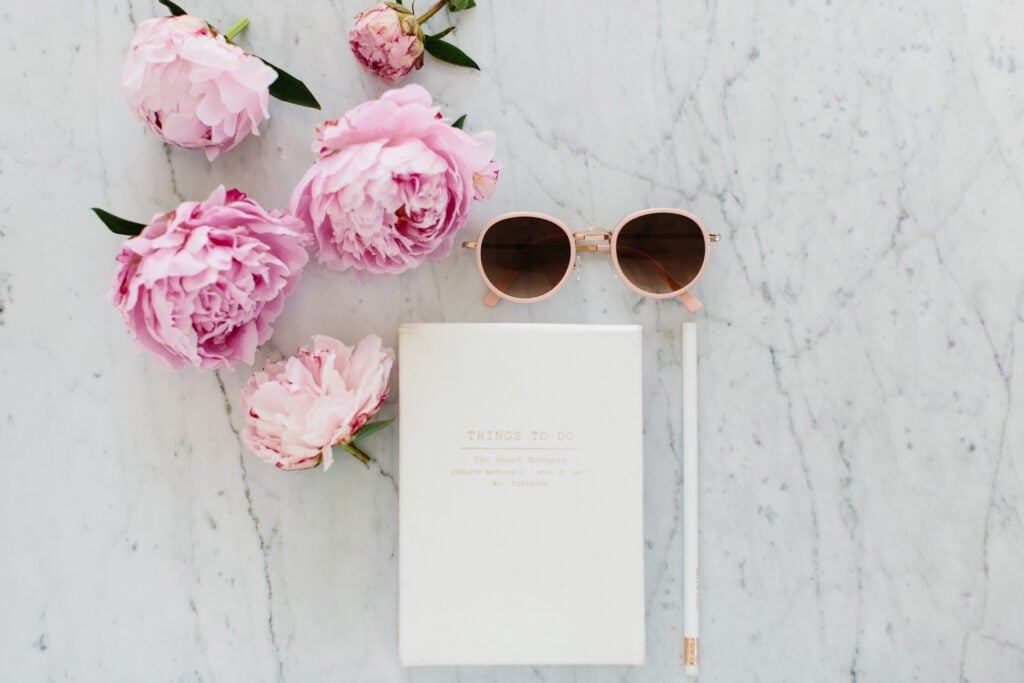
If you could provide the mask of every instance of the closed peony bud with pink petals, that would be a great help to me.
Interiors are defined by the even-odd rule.
[[[423,36],[416,18],[411,11],[403,7],[381,2],[358,14],[354,25],[349,33],[349,45],[357,60],[364,69],[391,85],[395,84],[414,70],[422,67],[424,50]]]
[[[242,438],[257,456],[283,470],[308,469],[322,463],[326,471],[333,462],[332,446],[337,445],[367,463],[370,459],[351,443],[360,436],[360,429],[382,426],[386,423],[366,424],[376,414],[387,397],[389,381],[394,355],[376,335],[369,335],[352,348],[329,336],[314,336],[312,346],[300,348],[295,356],[279,362],[271,363],[251,377],[242,393],[247,419]]]
[[[305,221],[315,238],[321,262],[336,270],[354,269],[376,273],[398,273],[421,265],[427,258],[439,259],[449,255],[456,232],[465,225],[472,201],[491,195],[499,168],[493,159],[495,140],[490,131],[470,135],[444,121],[428,92],[420,86],[411,85],[384,93],[380,98],[358,106],[336,121],[325,122],[318,129],[314,149],[320,156],[295,187],[290,201],[293,214]]]
[[[433,58],[455,65],[479,70],[479,65],[456,45],[444,39],[456,28],[452,25],[433,34],[424,33],[423,25],[445,7],[450,16],[476,6],[474,0],[437,0],[418,17],[400,2],[380,2],[356,15],[354,24],[349,33],[349,46],[360,65],[368,72],[380,78],[390,85],[395,85],[414,70],[422,68],[425,52],[430,53]]]
[[[251,133],[259,135],[258,127],[268,116],[269,87],[278,77],[276,72],[257,57],[252,56],[214,32],[204,20],[189,14],[146,20],[139,25],[122,71],[122,82],[124,93],[134,115],[164,142],[183,148],[202,149],[211,160],[220,153],[229,150]]]
[[[309,258],[305,247],[309,237],[300,221],[286,213],[265,210],[239,190],[218,188],[204,202],[185,202],[169,213],[157,215],[137,236],[127,239],[117,260],[120,265],[109,295],[140,344],[172,369],[190,365],[200,369],[231,368],[237,362],[252,364],[258,346],[272,335],[271,323],[276,319]]]

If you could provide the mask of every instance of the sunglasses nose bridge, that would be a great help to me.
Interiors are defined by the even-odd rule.
[[[593,226],[595,227],[588,227],[573,233],[573,239],[576,244],[577,251],[593,251],[610,252],[611,232],[605,228]]]

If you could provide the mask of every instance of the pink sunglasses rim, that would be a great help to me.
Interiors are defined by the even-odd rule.
[[[657,299],[664,299],[677,298],[695,285],[703,275],[709,259],[710,247],[710,236],[705,226],[698,217],[687,211],[679,209],[663,208],[656,208],[637,211],[629,215],[620,221],[611,234],[610,249],[613,265],[620,279],[633,291],[648,298]],[[701,266],[694,278],[682,288],[671,292],[663,293],[651,293],[640,289],[634,285],[624,273],[618,261],[616,246],[621,229],[630,221],[642,216],[653,213],[670,213],[683,216],[694,222],[701,231],[704,244],[704,253]]]
[[[476,250],[476,264],[481,278],[492,293],[504,300],[516,303],[533,303],[542,301],[552,296],[563,287],[571,275],[575,263],[577,252],[574,238],[571,231],[563,222],[552,216],[536,212],[522,211],[503,214],[489,221],[481,230],[477,239],[477,244],[482,245],[487,231],[496,224],[504,220],[514,218],[536,218],[548,221],[555,224],[565,233],[570,245],[571,251],[566,270],[559,282],[551,289],[541,296],[529,298],[514,297],[499,290],[490,280],[487,276],[482,265],[482,250],[479,246]]]
[[[519,211],[502,214],[490,220],[478,233],[475,260],[480,277],[491,292],[500,299],[515,303],[534,303],[542,301],[552,296],[560,290],[569,279],[574,268],[577,254],[575,239],[571,230],[560,220],[547,214],[528,211]],[[709,259],[710,247],[710,236],[702,221],[695,215],[685,210],[673,208],[650,208],[632,213],[621,220],[610,234],[609,249],[613,266],[620,280],[636,293],[647,298],[660,299],[677,298],[695,285],[703,275]],[[511,296],[498,289],[487,276],[482,265],[482,245],[486,232],[496,224],[504,220],[518,217],[536,218],[548,221],[556,225],[565,233],[570,244],[571,252],[565,273],[556,285],[546,293],[537,297],[525,298]],[[624,273],[619,263],[615,249],[620,231],[630,220],[653,213],[670,213],[683,216],[693,221],[701,231],[704,243],[704,256],[700,269],[694,278],[682,288],[668,293],[653,293],[642,290],[634,285]]]

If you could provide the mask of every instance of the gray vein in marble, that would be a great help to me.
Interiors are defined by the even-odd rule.
[[[233,411],[232,404],[219,371],[215,374],[218,387],[223,397],[226,420],[239,445],[239,465],[247,508],[247,513],[252,523],[253,529],[257,537],[263,565],[263,577],[265,582],[267,611],[266,623],[276,666],[275,681],[285,681],[284,666],[274,622],[274,594],[269,562],[270,545],[261,527],[260,519],[255,510],[252,494],[250,489],[247,465],[247,450],[233,421]]]
[[[172,154],[172,150],[170,145],[164,144],[163,149],[169,174],[170,189],[179,202],[186,201],[185,195],[180,191],[178,184],[174,164],[174,160]]]
[[[794,401],[782,377],[782,370],[779,359],[779,351],[773,347],[769,347],[772,367],[775,377],[776,389],[785,402],[789,433],[799,456],[799,463],[809,497],[808,501],[810,512],[812,551],[812,576],[818,603],[819,618],[824,626],[825,617],[821,602],[820,533],[818,515],[814,493],[814,486],[801,436],[798,432],[794,417]]]

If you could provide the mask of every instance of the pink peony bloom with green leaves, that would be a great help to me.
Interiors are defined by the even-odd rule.
[[[445,121],[426,90],[416,84],[385,92],[380,98],[358,106],[336,121],[325,122],[318,127],[314,149],[320,156],[293,190],[290,210],[307,224],[317,243],[319,261],[336,270],[354,269],[374,273],[399,273],[422,264],[427,259],[442,259],[450,253],[456,232],[466,224],[471,203],[492,194],[499,167],[493,159],[495,140],[492,132],[469,134]]]
[[[112,284],[110,299],[120,309],[125,323],[140,345],[174,370],[189,364],[200,369],[232,368],[236,362],[253,364],[257,348],[272,335],[271,324],[283,309],[285,297],[293,289],[308,258],[306,247],[309,238],[301,222],[287,213],[266,210],[237,189],[226,190],[221,185],[203,202],[184,202],[171,212],[156,215],[140,234],[125,241],[117,260],[120,266]]]
[[[125,96],[134,115],[146,124],[149,130],[164,142],[183,148],[204,150],[209,160],[235,146],[251,133],[259,136],[258,126],[268,117],[269,86],[279,77],[274,70],[212,30],[204,20],[190,15],[180,15],[146,20],[138,26],[122,71],[122,83]]]
[[[325,471],[333,464],[332,447],[337,444],[367,462],[369,458],[351,445],[358,432],[378,411],[388,395],[389,378],[394,359],[393,350],[384,347],[379,336],[370,335],[351,347],[332,337],[317,335],[310,347],[301,347],[295,355],[283,361],[271,363],[251,377],[242,393],[247,419],[242,438],[257,456],[283,470],[309,469],[322,463]]]

